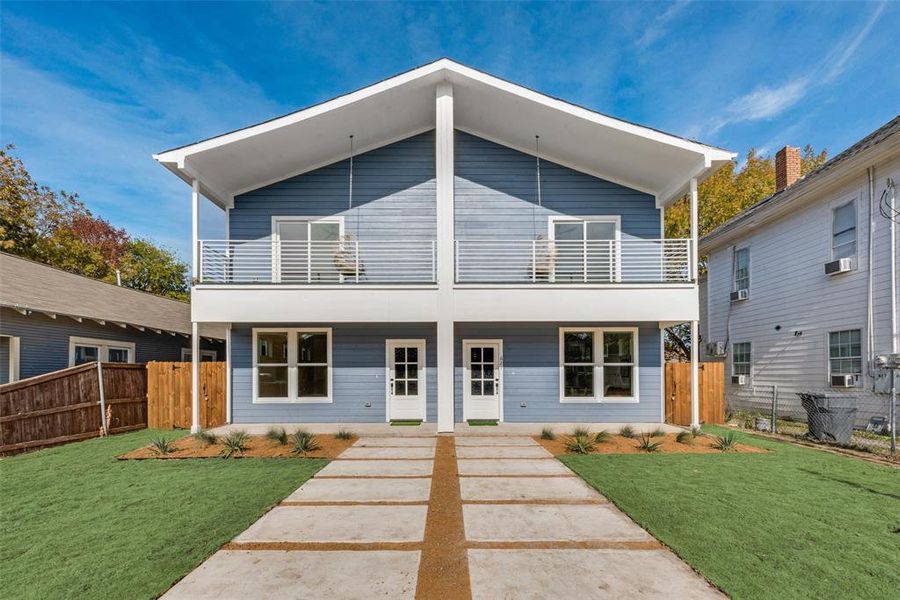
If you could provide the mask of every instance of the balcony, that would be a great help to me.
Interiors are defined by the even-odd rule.
[[[669,284],[690,282],[690,239],[568,240],[540,240],[456,240],[456,282],[462,284],[503,284],[564,285]]]
[[[200,240],[199,284],[241,284],[328,285],[407,284],[436,284],[436,241],[379,241],[343,239],[326,241],[218,240]]]

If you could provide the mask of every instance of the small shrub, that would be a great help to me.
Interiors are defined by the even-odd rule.
[[[234,456],[241,455],[245,452],[248,439],[247,433],[241,430],[235,430],[228,433],[223,439],[223,447],[219,454],[226,459]]]
[[[680,431],[676,436],[676,442],[687,445],[693,445],[694,434],[690,431]]]
[[[340,440],[351,440],[355,438],[355,434],[351,431],[347,429],[342,428],[334,434],[334,438]]]
[[[543,440],[556,440],[556,435],[551,428],[544,427],[541,432],[540,437]]]
[[[266,438],[272,441],[274,441],[281,445],[286,445],[289,440],[289,436],[284,428],[270,428],[265,435]]]
[[[580,437],[588,437],[591,435],[589,429],[583,426],[576,426],[571,433],[571,437],[575,438]]]
[[[578,436],[573,436],[567,440],[565,446],[567,451],[571,453],[582,454],[590,454],[594,448],[594,442],[589,435],[580,435]]]
[[[717,436],[713,446],[723,452],[732,451],[736,449],[736,442],[734,434],[729,432],[722,436]]]
[[[599,444],[607,442],[610,438],[610,434],[605,430],[601,430],[594,435],[594,442]]]
[[[216,435],[206,430],[201,429],[192,435],[195,440],[204,444],[207,446],[214,445],[218,439]]]
[[[650,453],[658,452],[661,446],[661,442],[654,442],[652,436],[647,434],[641,434],[639,441],[639,448],[644,451]]]
[[[151,439],[149,448],[156,454],[163,455],[172,453],[175,449],[171,441],[163,436]]]
[[[295,432],[292,437],[293,445],[293,452],[299,454],[305,454],[319,449],[319,445],[314,435],[306,430],[300,429]]]
[[[705,435],[702,430],[700,426],[693,426],[690,431],[693,437],[702,437]]]
[[[663,437],[666,435],[665,431],[661,428],[657,428],[649,434],[651,438],[659,437]]]
[[[636,437],[634,429],[630,425],[626,425],[619,430],[619,435],[623,437],[628,439],[632,439]]]

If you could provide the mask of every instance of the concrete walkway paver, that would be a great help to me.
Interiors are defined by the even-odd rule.
[[[341,454],[341,459],[352,459],[356,458],[373,459],[433,459],[435,451],[433,447],[350,447]]]
[[[355,542],[360,543],[383,542],[417,542],[423,539],[427,506],[373,506],[280,506],[273,509],[235,538],[235,542]]]
[[[462,501],[524,501],[583,500],[602,501],[595,490],[583,482],[580,478],[566,477],[523,478],[519,477],[467,477],[459,479]]]
[[[459,474],[465,476],[483,476],[488,475],[511,476],[558,475],[576,477],[571,471],[557,460],[541,459],[460,459],[458,463]]]
[[[427,502],[430,496],[431,478],[407,478],[347,479],[312,478],[286,498],[285,502],[331,502],[335,503],[358,502]]]
[[[465,528],[467,541],[570,541],[587,542],[612,540],[619,541],[653,541],[653,537],[609,504],[583,505],[478,505],[464,505]]]
[[[552,455],[543,448],[539,446],[464,446],[457,449],[457,457],[466,459],[473,458],[552,458]]]
[[[336,460],[329,463],[315,477],[342,476],[376,476],[380,477],[403,476],[431,476],[433,465],[432,461],[414,460],[360,460],[356,461],[346,460]]]

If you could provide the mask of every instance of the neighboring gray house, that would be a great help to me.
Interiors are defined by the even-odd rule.
[[[5,253],[0,253],[0,383],[6,383],[93,361],[134,363],[191,360],[190,306],[186,303],[95,280]],[[224,360],[223,330],[209,329],[201,344],[201,360]]]
[[[874,357],[896,351],[898,331],[896,262],[898,255],[896,223],[882,215],[897,196],[895,185],[900,179],[900,117],[896,118],[801,179],[799,149],[787,147],[776,154],[777,192],[711,232],[700,241],[700,254],[709,256],[706,294],[701,296],[706,316],[704,347],[711,358],[726,359],[726,402],[731,409],[770,410],[773,386],[777,386],[781,414],[803,415],[796,393],[806,391],[825,392],[859,408],[857,424],[862,426],[872,417],[889,416],[889,379],[886,372],[876,367]]]
[[[195,326],[218,324],[228,328],[228,419],[234,423],[330,423],[420,420],[443,433],[470,419],[522,422],[659,423],[663,418],[662,329],[672,323],[697,322],[696,239],[663,239],[664,208],[689,193],[696,209],[696,185],[734,157],[733,153],[584,109],[446,59],[442,59],[312,107],[156,155],[158,161],[191,186],[193,266],[192,317]],[[226,212],[225,240],[199,240],[199,203],[204,196]],[[198,408],[195,379],[195,428]]]

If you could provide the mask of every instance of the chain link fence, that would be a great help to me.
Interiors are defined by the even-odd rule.
[[[867,390],[803,389],[760,382],[745,386],[730,386],[726,393],[726,418],[729,423],[751,430],[787,435],[824,444],[833,445],[889,456],[900,461],[900,453],[891,453],[891,399],[889,394],[874,394]]]

